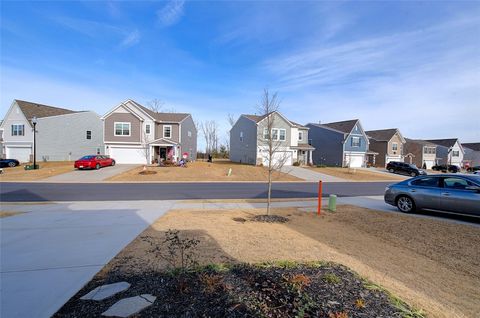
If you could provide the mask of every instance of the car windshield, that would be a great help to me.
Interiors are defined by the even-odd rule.
[[[84,156],[81,158],[79,159],[82,160],[89,160],[94,158],[96,156],[89,155],[88,156]]]
[[[409,167],[413,168],[418,169],[416,165],[414,164],[408,164]]]

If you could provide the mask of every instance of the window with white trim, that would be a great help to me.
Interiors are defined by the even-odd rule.
[[[452,156],[455,157],[459,157],[459,151],[458,150],[456,151],[452,151]]]
[[[285,141],[286,139],[286,130],[284,129],[279,129],[279,140],[281,141]]]
[[[171,138],[172,136],[172,126],[170,125],[166,125],[164,126],[163,127],[163,138]]]
[[[398,144],[396,143],[392,143],[392,149],[393,151],[397,151],[398,149]]]
[[[303,133],[304,132],[300,131],[299,130],[298,141],[303,141]]]
[[[12,125],[11,126],[11,135],[14,136],[23,136],[25,135],[25,131],[24,126],[23,124],[14,124]]]
[[[243,142],[244,138],[244,134],[242,130],[240,133],[240,137],[239,135],[240,139],[240,142]]]
[[[189,136],[187,137],[192,137],[192,132],[190,131],[188,131],[187,135]]]
[[[146,124],[145,129],[146,134],[150,134],[151,132],[151,125],[150,124]]]
[[[360,147],[360,137],[352,137],[351,142],[351,146],[354,147]]]
[[[115,122],[114,125],[114,135],[117,136],[130,136],[131,127],[131,123],[121,122]]]
[[[278,140],[279,132],[279,130],[275,128],[273,129],[272,130],[272,139],[274,140]]]
[[[266,140],[269,140],[270,136],[267,128],[264,128],[263,138]]]

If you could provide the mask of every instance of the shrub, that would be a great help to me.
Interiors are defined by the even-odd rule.
[[[300,162],[298,161],[297,161],[293,163],[293,166],[300,166]]]

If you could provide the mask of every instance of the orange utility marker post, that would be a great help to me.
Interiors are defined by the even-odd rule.
[[[318,204],[317,215],[320,215],[321,213],[322,197],[322,182],[320,179],[318,189]]]

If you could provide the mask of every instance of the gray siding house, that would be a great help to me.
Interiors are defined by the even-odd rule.
[[[104,128],[104,135],[105,153],[115,159],[117,163],[148,164],[168,160],[179,161],[182,157],[191,160],[196,160],[197,150],[197,131],[192,116],[185,113],[157,113],[132,100],[128,100],[115,107],[102,117]]]
[[[303,164],[308,164],[312,162],[312,152],[314,148],[308,144],[309,132],[308,128],[299,124],[289,120],[279,112],[272,112],[272,113],[260,116],[242,114],[230,130],[230,160],[234,162],[244,163],[258,165],[268,165],[268,153],[267,148],[269,135],[271,136],[276,150],[272,160],[272,165],[291,165],[296,162]],[[267,116],[272,116],[273,124],[272,131],[269,133],[266,127]]]
[[[480,143],[462,143],[462,146],[465,152],[464,157],[464,163],[470,167],[476,166],[480,166]]]
[[[96,113],[89,111],[77,111],[35,103],[19,100],[14,100],[6,114],[0,128],[3,132],[2,151],[5,158],[16,159],[22,162],[31,162],[33,158],[33,131],[32,118],[37,117],[36,134],[36,161],[66,161],[75,160],[84,155],[102,153],[103,149],[103,130],[101,118]]]
[[[455,165],[459,167],[463,167],[464,150],[458,138],[452,138],[450,139],[444,139],[426,140],[429,142],[437,145],[437,159],[443,164]]]
[[[373,152],[369,152],[369,140],[363,129],[359,119],[321,124],[310,123],[306,125],[309,129],[310,144],[316,149],[313,152],[313,163],[317,165],[322,165],[344,167],[365,167],[368,154],[377,154]]]

